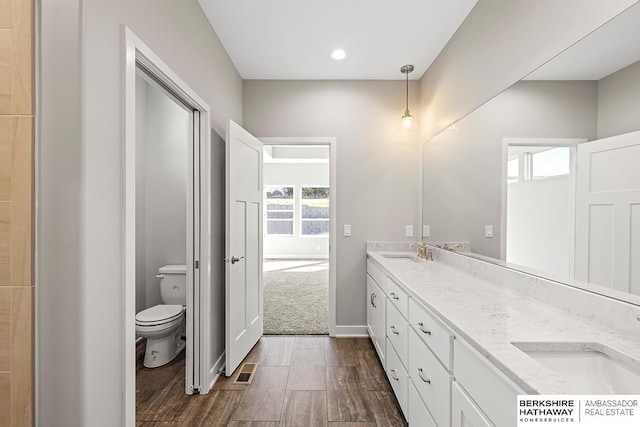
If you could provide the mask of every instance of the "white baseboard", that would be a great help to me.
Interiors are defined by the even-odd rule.
[[[369,335],[366,325],[358,325],[354,326],[344,325],[335,325],[335,337],[368,337]]]
[[[210,382],[209,385],[209,389],[211,389],[222,373],[218,373],[223,370],[225,366],[225,352],[220,356],[209,372],[209,376],[208,377]]]

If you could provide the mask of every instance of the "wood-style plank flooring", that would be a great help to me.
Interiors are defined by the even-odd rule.
[[[185,371],[184,352],[171,363],[160,368],[149,369],[143,368],[144,344],[138,345],[136,389],[136,425],[142,427],[242,426],[249,427],[303,427],[314,426],[345,427],[406,426],[406,422],[397,407],[397,403],[369,338],[331,338],[323,336],[265,336],[258,343],[244,361],[259,364],[251,385],[233,384],[232,379],[221,377],[208,395],[189,396],[184,393]]]

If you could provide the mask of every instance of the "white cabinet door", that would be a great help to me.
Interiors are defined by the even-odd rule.
[[[386,372],[393,390],[404,416],[408,418],[408,385],[409,379],[406,371],[398,356],[391,345],[387,340],[387,365]]]
[[[452,382],[452,427],[495,427],[471,400],[456,382]]]
[[[426,407],[424,403],[421,399],[412,381],[409,381],[408,393],[408,408],[409,412],[408,421],[410,427],[437,427]]]
[[[262,223],[263,213],[262,158],[263,152],[262,143],[234,122],[230,121],[227,133],[226,158],[226,311],[226,376],[230,376],[263,334],[262,256]]]
[[[640,295],[640,263],[636,261],[640,255],[640,217],[640,138],[640,131],[626,134],[578,145],[576,209],[576,278],[622,291]]]
[[[376,297],[375,283],[369,274],[367,274],[367,329],[370,337],[375,346],[376,341],[377,329],[377,318],[375,302],[374,300]]]
[[[376,292],[375,290],[376,297],[374,298],[376,313],[376,338],[375,345],[382,365],[386,370],[386,300],[387,300],[386,296],[382,291],[379,286],[375,286]]]

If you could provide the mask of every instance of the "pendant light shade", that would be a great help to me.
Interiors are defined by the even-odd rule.
[[[408,103],[408,96],[409,92],[408,81],[408,74],[414,70],[414,65],[405,65],[401,67],[401,72],[406,75],[406,107],[403,115],[401,119],[400,130],[417,130],[417,124],[415,118],[411,114],[409,110]]]

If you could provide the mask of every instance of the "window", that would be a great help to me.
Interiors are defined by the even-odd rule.
[[[508,174],[507,177],[507,182],[509,183],[518,182],[519,178],[519,159],[517,156],[516,158],[508,160],[507,167]]]
[[[571,153],[572,148],[567,146],[556,147],[542,146],[510,146],[509,149],[507,163],[507,183],[512,184],[514,183],[541,180],[548,178],[570,175],[571,171]]]
[[[316,186],[314,187],[301,187],[301,236],[329,236],[329,187],[324,187]]]
[[[294,235],[294,186],[265,186],[266,204],[266,235]]]
[[[569,147],[557,147],[538,152],[532,153],[532,179],[536,180],[551,177],[565,175],[569,175],[570,171],[570,151]]]

